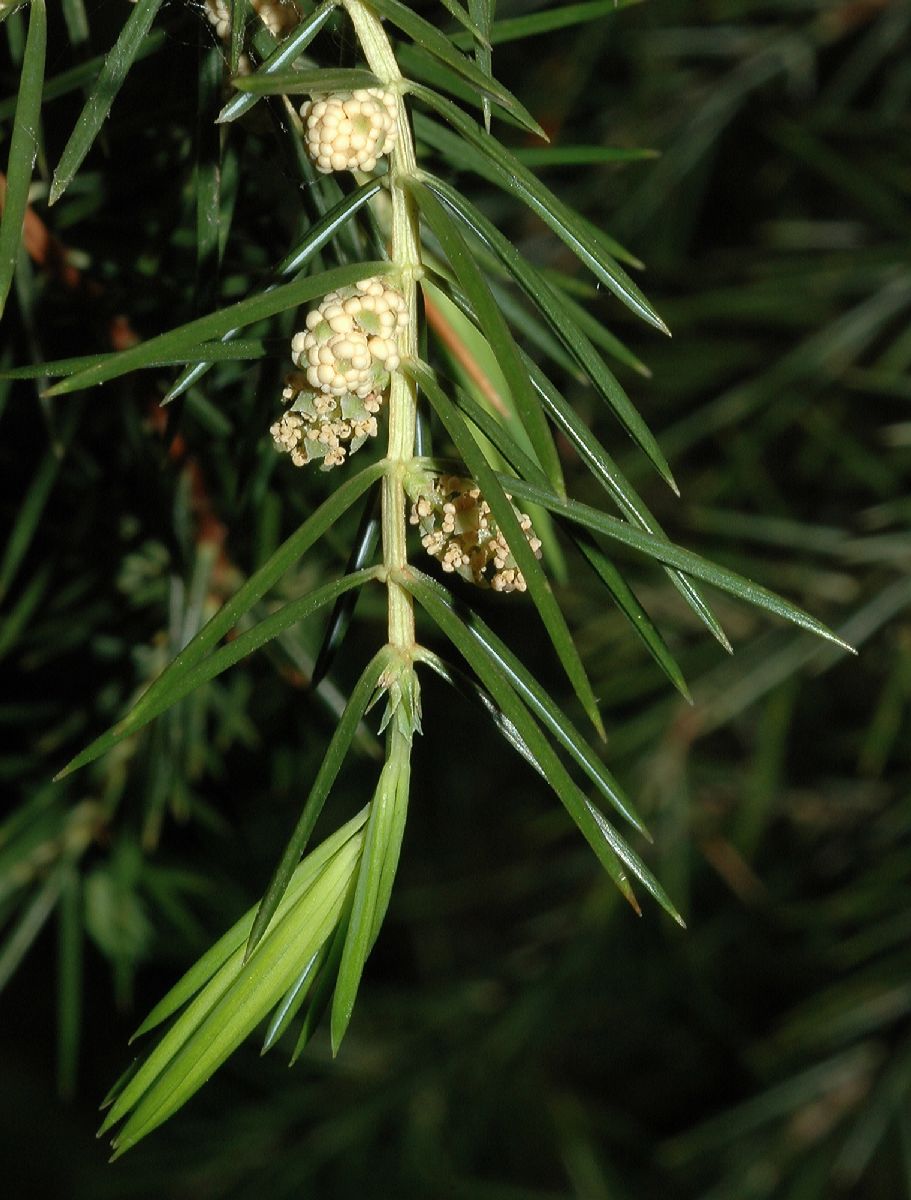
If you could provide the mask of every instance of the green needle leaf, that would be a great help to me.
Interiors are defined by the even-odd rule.
[[[446,163],[454,169],[474,172],[497,187],[510,191],[502,170],[487,154],[448,127],[419,111],[414,111],[413,122],[417,138],[437,151]],[[580,230],[609,257],[640,269],[643,263],[623,246],[576,211],[574,215]],[[597,289],[592,290],[591,285],[570,276],[569,280],[581,294],[597,295]],[[515,152],[509,149],[509,154],[518,162]],[[471,97],[470,102],[475,103],[478,97]],[[497,143],[504,152],[505,147]]]
[[[265,59],[251,78],[272,74],[290,66],[302,53],[333,14],[337,5],[336,0],[324,0],[295,30],[290,36]],[[217,119],[218,123],[228,123],[234,121],[254,107],[261,97],[254,93],[245,93],[234,97],[222,110]]]
[[[325,942],[321,948],[305,965],[303,969],[275,1010],[268,1026],[261,1051],[264,1055],[281,1039],[309,994],[327,957],[329,942]]]
[[[411,83],[410,92],[436,111],[467,141],[484,155],[491,165],[501,187],[521,200],[546,223],[608,289],[636,314],[663,333],[670,333],[666,325],[637,286],[607,252],[587,222],[562,202],[525,167],[515,156],[475,122],[455,104],[420,84]]]
[[[238,952],[222,969],[227,978],[215,977],[163,1038],[111,1108],[102,1132],[126,1115],[127,1121],[114,1141],[116,1159],[169,1117],[193,1095],[279,1001],[299,974],[300,964],[315,955],[337,925],[361,854],[363,834],[356,834],[336,853],[280,920],[261,945],[254,959],[243,966]]]
[[[552,486],[564,491],[561,467],[551,433],[520,353],[505,320],[458,227],[427,186],[417,181],[409,181],[409,189],[416,198],[422,214],[433,231],[474,309],[478,323],[509,385],[514,404],[540,463]]]
[[[337,975],[350,917],[350,910],[347,915],[343,912],[336,930],[328,946],[324,963],[315,981],[312,992],[307,1000],[301,1028],[289,1062],[289,1067],[295,1064],[321,1022],[329,1006],[335,987]]]
[[[635,529],[626,523],[576,501],[565,500],[546,490],[519,480],[501,476],[501,483],[516,496],[620,542],[650,557],[703,580],[755,606],[773,613],[837,645],[849,653],[855,653],[854,649],[822,623],[786,600],[737,573],[708,561],[700,556],[682,548],[664,538]]]
[[[444,393],[430,368],[423,363],[409,362],[402,367],[414,378],[426,395],[456,446],[469,472],[481,490],[505,536],[552,643],[584,709],[602,738],[604,731],[595,696],[565,620],[541,566],[528,544],[512,506],[484,455],[453,403]]]
[[[326,675],[347,632],[359,596],[359,592],[349,592],[337,600],[329,619],[311,674],[310,686],[314,691]],[[376,494],[368,497],[352,546],[345,574],[351,574],[367,568],[373,559],[380,539],[381,525],[381,498],[378,489]]]
[[[18,258],[32,174],[38,147],[38,134],[47,40],[47,20],[44,0],[31,0],[28,33],[23,58],[7,167],[5,194],[0,192],[2,215],[0,222],[0,318],[4,312]]]
[[[594,345],[599,346],[611,357],[631,369],[644,378],[651,378],[652,373],[648,366],[639,358],[617,337],[608,330],[588,307],[584,306],[570,295],[571,288],[578,281],[562,276],[555,272],[542,273],[554,288],[562,307],[566,310],[569,320],[573,321],[590,340]],[[592,291],[593,297],[598,294]]]
[[[394,267],[388,262],[366,262],[336,268],[316,276],[301,278],[207,315],[142,343],[54,385],[45,394],[50,396],[70,394],[107,381],[151,364],[163,358],[181,361],[180,356],[201,342],[220,338],[231,331],[297,307],[331,291],[371,276],[388,274]]]
[[[246,19],[249,0],[230,0],[231,6],[230,39],[230,68],[232,75],[236,74],[243,47]]]
[[[63,778],[72,771],[98,757],[120,741],[136,732],[176,703],[287,629],[299,623],[346,592],[375,577],[376,571],[364,571],[330,583],[308,595],[286,605],[212,654],[207,659],[190,664],[184,659],[181,669],[169,677],[166,688],[157,688],[165,674],[159,678],[122,720],[94,742],[55,778]],[[178,666],[180,655],[167,669]]]
[[[368,181],[344,196],[307,230],[305,237],[275,268],[274,274],[278,276],[289,276],[302,269],[312,257],[331,241],[348,221],[382,190],[385,184],[383,178]]]
[[[382,180],[373,180],[356,189],[334,206],[308,230],[306,235],[272,272],[276,276],[292,276],[305,268],[307,263],[325,246],[334,239],[341,228],[370,200],[383,188]],[[232,357],[228,345],[241,344],[234,341],[239,330],[235,329],[221,335],[225,348],[217,354],[212,354],[207,362],[201,358],[181,374],[167,392],[162,403],[167,404],[173,401],[204,377],[215,361],[219,361],[221,356]],[[274,290],[275,283],[264,291]]]
[[[125,23],[114,46],[105,59],[103,68],[91,92],[56,168],[49,198],[49,205],[53,206],[69,185],[98,136],[122,85],[162,4],[162,0],[138,0]]]
[[[143,725],[169,707],[285,631],[306,619],[321,608],[377,576],[376,570],[368,570],[344,577],[282,607],[184,673],[182,677],[173,680],[167,693],[160,695],[156,703],[143,713]]]
[[[658,152],[652,149],[611,147],[594,145],[568,145],[562,144],[543,147],[519,147],[514,152],[518,158],[526,167],[554,168],[559,167],[632,162],[658,158]]]
[[[383,769],[370,809],[351,915],[341,955],[330,1020],[332,1055],[337,1053],[349,1024],[367,957],[373,945],[385,914],[399,857],[407,810],[410,776],[409,757],[411,744],[394,731],[390,739],[390,755]]]
[[[613,776],[575,726],[550,697],[542,686],[505,644],[476,614],[472,614],[466,625],[469,631],[496,661],[514,689],[534,715],[541,721],[576,762],[610,804],[633,826],[651,840],[646,826]]]
[[[487,36],[482,30],[479,24],[467,13],[458,0],[440,0],[443,6],[463,28],[467,30],[473,39],[480,42],[484,46],[489,49],[490,44]]]
[[[381,462],[369,467],[340,486],[273,554],[235,593],[165,669],[124,718],[75,757],[55,778],[61,779],[95,759],[145,724],[172,702],[172,696],[186,695],[190,685],[184,678],[200,663],[207,651],[225,636],[280,578],[384,472],[385,464]],[[217,670],[242,656],[245,646],[252,648],[334,599],[348,586],[354,586],[372,576],[374,572],[364,572],[357,576],[334,582],[287,606],[218,652],[223,657],[212,656],[212,665],[205,665],[194,679],[203,682],[207,672]],[[238,642],[243,648],[237,655]]]
[[[473,85],[513,115],[527,129],[547,141],[546,133],[521,102],[507,89],[480,69],[457,49],[450,40],[433,25],[398,0],[371,0],[371,8],[388,19],[424,49],[455,70]]]
[[[76,91],[95,80],[104,65],[106,55],[98,55],[54,76],[45,79],[42,92],[42,103],[45,104],[52,100]],[[165,31],[153,31],[143,44],[134,61],[140,61],[161,49],[166,43]],[[0,121],[5,121],[14,116],[18,106],[18,96],[12,96],[0,101]],[[0,13],[0,21],[4,15]]]
[[[466,623],[466,628],[497,662],[506,677],[531,711],[541,720],[617,811],[645,836],[650,836],[634,807],[616,781],[577,729],[531,673],[484,621],[473,612]],[[440,588],[440,596],[446,596],[445,591]]]
[[[507,124],[524,130],[522,123],[499,105],[492,101],[489,95],[481,91],[473,84],[416,45],[402,43],[396,50],[397,58],[403,73],[409,80],[416,80],[472,106],[480,107],[483,113],[489,111]],[[454,159],[452,165],[458,165]]]
[[[476,25],[474,54],[479,68],[487,77],[492,77],[492,53],[490,39],[496,0],[469,0],[470,13]],[[485,98],[483,108],[485,128],[489,134],[491,128],[491,112],[489,100]]]
[[[653,434],[593,345],[567,311],[561,296],[500,231],[469,201],[455,188],[425,173],[423,177],[427,187],[437,194],[475,236],[498,257],[532,303],[540,310],[555,333],[588,376],[628,433],[646,454],[672,489],[678,492],[670,467]]]
[[[593,537],[577,533],[573,537],[574,543],[612,595],[615,602],[658,665],[687,702],[692,704],[693,700],[682,671],[670,651],[664,639],[621,572],[611,560],[606,556]]]
[[[33,897],[18,917],[0,949],[0,994],[5,988],[53,912],[58,902],[69,868],[67,862],[59,861],[35,891]]]
[[[124,1071],[110,1088],[99,1106],[100,1112],[108,1109],[123,1091],[126,1086],[141,1067],[141,1060],[137,1057]]]
[[[330,742],[299,819],[257,911],[245,952],[245,961],[252,955],[265,932],[279,904],[310,837],[382,674],[389,662],[391,651],[384,646],[371,660],[353,689]]]
[[[466,660],[511,722],[545,773],[548,781],[615,884],[638,912],[623,866],[627,867],[674,919],[682,925],[682,919],[663,889],[649,869],[584,795],[570,777],[535,720],[502,673],[496,660],[472,636],[446,599],[444,590],[412,567],[401,573],[401,580]]]
[[[647,532],[665,536],[661,527],[616,465],[611,457],[546,376],[533,364],[529,364],[532,382],[540,394],[550,418],[576,449],[582,460],[631,523]],[[712,633],[728,653],[733,651],[720,623],[692,581],[675,571],[669,570],[668,574],[672,582],[691,608]]]
[[[185,347],[179,355],[160,358],[145,365],[151,368],[188,363],[200,364],[206,361],[250,361],[265,358],[268,352],[266,342],[262,339],[243,339],[228,343],[218,342],[204,342]],[[87,370],[94,366],[113,362],[119,358],[119,351],[99,354],[79,356],[0,371],[0,379],[15,380],[68,377]],[[280,353],[286,352],[283,344]]]
[[[254,74],[235,78],[231,82],[238,91],[259,96],[284,94],[293,95],[350,91],[362,88],[373,88],[381,85],[381,81],[371,72],[363,68],[349,69],[339,68],[327,69],[315,68]]]
[[[493,23],[490,30],[490,42],[495,45],[522,39],[533,35],[546,33],[578,24],[596,21],[623,8],[641,2],[641,0],[587,0],[587,2],[565,4],[523,16],[503,19]],[[452,39],[454,43],[464,48],[470,44],[469,38],[457,33]]]
[[[249,909],[184,975],[151,1011],[130,1039],[131,1043],[158,1026],[182,1008],[208,983],[232,956],[243,948],[250,934],[258,906]],[[361,830],[368,817],[369,806],[365,806],[357,815],[337,830],[308,855],[296,868],[274,915],[277,920],[282,917],[312,882],[323,867],[345,843]]]
[[[660,667],[685,698],[691,703],[691,697],[682,673],[660,633],[643,608],[621,573],[602,552],[592,536],[569,528],[568,533],[573,542],[595,570]],[[516,444],[500,423],[461,389],[456,388],[455,395],[458,406],[491,442],[518,474],[530,482],[547,487],[547,481],[540,469]]]
[[[457,692],[493,720],[499,732],[542,778],[547,779],[544,770],[524,742],[513,724],[505,715],[487,691],[474,679],[460,669],[424,647],[418,647],[415,653],[416,660],[425,663]]]
[[[17,644],[34,616],[49,599],[50,586],[53,573],[51,563],[45,562],[22,588],[15,602],[0,619],[0,660],[6,657]]]

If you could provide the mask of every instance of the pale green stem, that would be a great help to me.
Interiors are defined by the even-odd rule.
[[[419,219],[404,183],[417,171],[412,133],[403,98],[403,78],[379,17],[363,0],[343,0],[371,71],[397,98],[398,137],[391,156],[389,177],[392,212],[391,260],[399,267],[399,285],[405,298],[408,321],[398,340],[402,360],[418,357],[417,280],[421,270]],[[382,486],[382,532],[384,564],[387,572],[389,642],[410,658],[415,642],[413,599],[392,577],[407,565],[407,512],[403,480],[414,455],[416,416],[416,390],[412,381],[401,372],[393,372],[388,405],[388,465]]]

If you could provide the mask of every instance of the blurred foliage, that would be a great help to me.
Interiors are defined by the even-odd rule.
[[[33,386],[0,384],[4,526],[17,531],[0,552],[4,686],[0,779],[19,801],[0,831],[3,1158],[21,1196],[387,1196],[611,1200],[815,1200],[830,1196],[911,1197],[911,961],[907,952],[911,890],[911,534],[911,208],[911,8],[878,0],[648,0],[597,24],[494,50],[495,68],[560,144],[654,148],[657,159],[558,168],[560,191],[647,261],[648,292],[675,333],[672,342],[641,330],[580,283],[579,302],[621,336],[653,374],[623,376],[655,429],[684,493],[680,504],[643,476],[642,491],[672,537],[791,595],[862,650],[854,661],[721,598],[716,608],[738,651],[730,660],[704,635],[661,573],[630,561],[647,609],[667,620],[696,705],[687,708],[583,575],[561,588],[609,727],[608,762],[641,802],[657,842],[650,860],[690,924],[685,934],[653,910],[636,922],[535,778],[473,713],[428,679],[424,706],[447,714],[418,744],[411,816],[396,894],[343,1055],[333,1063],[319,1038],[292,1072],[246,1048],[176,1122],[111,1170],[91,1139],[97,1102],[121,1066],[124,1037],[178,971],[260,893],[340,709],[337,685],[307,691],[319,631],[303,626],[62,786],[47,781],[72,750],[115,717],[163,664],[314,501],[283,481],[264,437],[278,384],[276,363],[219,365],[217,408],[200,387],[165,421],[157,405],[169,377],[130,376],[113,391],[37,405]],[[51,216],[71,268],[21,257],[6,361],[52,359],[117,345],[199,312],[208,284],[196,271],[194,96],[200,54],[172,5],[163,24],[166,51],[139,63],[126,84],[104,148]],[[236,228],[223,265],[222,296],[242,297],[298,233],[295,164],[264,160],[223,180]],[[357,515],[283,584],[285,598],[302,593],[342,560]],[[538,225],[509,215],[512,236],[551,269],[574,269]],[[383,610],[367,602],[337,671],[346,685]],[[66,99],[47,109],[39,166],[58,159],[69,125]],[[91,11],[96,54],[122,19],[111,0]],[[3,94],[14,92],[21,43],[9,19]],[[355,766],[332,803],[337,816],[363,802]],[[533,613],[509,609],[511,640],[537,638]],[[582,500],[591,486],[566,446],[564,466]],[[507,212],[481,187],[478,202],[495,221]],[[600,425],[594,400],[580,389],[576,407]],[[545,7],[500,0],[498,16]]]

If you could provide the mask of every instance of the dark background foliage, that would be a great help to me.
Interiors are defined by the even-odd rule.
[[[395,899],[339,1060],[322,1038],[293,1070],[249,1044],[181,1114],[114,1168],[93,1138],[98,1100],[127,1063],[126,1039],[150,1004],[265,884],[332,727],[339,692],[306,690],[319,629],[297,632],[208,689],[142,739],[53,790],[47,780],[70,753],[110,721],[177,643],[330,485],[292,474],[266,444],[282,363],[222,367],[168,426],[155,413],[168,373],[145,374],[50,408],[26,385],[0,391],[3,528],[17,530],[2,562],[0,775],[14,814],[29,805],[29,843],[8,824],[0,848],[2,943],[0,1154],[10,1195],[32,1197],[475,1197],[479,1200],[804,1200],[911,1195],[910,628],[911,173],[911,8],[893,0],[648,0],[596,24],[497,50],[494,67],[559,142],[654,148],[660,156],[618,166],[549,170],[547,181],[648,263],[642,279],[675,338],[649,333],[597,294],[580,298],[650,366],[652,377],[623,376],[673,464],[684,500],[661,489],[611,427],[601,430],[674,538],[793,597],[862,649],[855,661],[722,598],[717,606],[738,651],[731,661],[699,630],[656,570],[634,566],[648,609],[666,619],[697,703],[683,705],[586,577],[574,570],[561,590],[609,723],[608,762],[638,799],[656,837],[650,860],[690,924],[685,934],[650,905],[641,921],[628,911],[551,798],[481,719],[428,679],[409,825]],[[199,22],[175,3],[163,11],[164,48],[136,67],[108,125],[106,143],[57,209],[35,205],[84,274],[73,284],[47,263],[23,270],[3,341],[15,362],[93,351],[188,320],[206,302],[207,278],[195,278],[194,141]],[[268,132],[254,123],[244,136],[221,299],[242,296],[286,250],[300,223],[297,183]],[[540,263],[574,269],[543,228],[479,187],[481,206]],[[381,634],[383,612],[365,605],[331,682],[342,691]],[[331,821],[361,806],[374,771],[367,739],[332,803]],[[533,651],[538,627],[522,601],[488,606],[514,646]],[[44,161],[55,162],[77,111],[72,98],[47,105]],[[345,560],[345,528],[284,587],[295,593]],[[97,50],[111,43],[122,5],[89,4]],[[49,74],[69,66],[71,53],[53,20]],[[588,486],[566,449],[567,476],[582,499]],[[12,95],[17,71],[5,55],[2,91]],[[601,427],[589,394],[573,399]],[[503,16],[539,6],[501,1]]]

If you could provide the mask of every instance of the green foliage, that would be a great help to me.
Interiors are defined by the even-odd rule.
[[[151,961],[174,973],[249,906],[139,1028],[170,1024],[108,1099],[117,1156],[167,1120],[260,1024],[266,1051],[294,1032],[295,1083],[271,1075],[259,1118],[228,1093],[224,1129],[262,1120],[259,1159],[280,1196],[321,1178],[324,1193],[497,1195],[591,1195],[820,1196],[868,1177],[881,1145],[906,1156],[907,1049],[902,1040],[904,821],[885,779],[907,776],[907,429],[899,414],[872,443],[851,401],[900,406],[908,392],[907,183],[889,158],[908,84],[891,51],[911,20],[890,7],[847,33],[848,12],[639,9],[611,4],[301,4],[299,24],[279,43],[247,3],[230,2],[231,30],[221,46],[196,5],[90,10],[72,0],[49,18],[51,78],[43,85],[43,5],[35,0],[3,20],[14,82],[0,116],[10,134],[10,180],[0,240],[12,351],[0,363],[0,416],[28,451],[6,457],[11,519],[0,562],[0,645],[18,689],[0,715],[16,742],[0,769],[23,793],[0,832],[0,986],[28,977],[28,953],[56,914],[59,1084],[72,1091],[98,954],[109,963],[122,1008]],[[402,291],[411,320],[388,400],[388,444],[355,473],[296,472],[266,444],[300,308],[371,275]],[[406,484],[413,473],[469,475],[481,489],[530,595],[495,598],[434,569],[409,532]],[[403,97],[398,147],[375,177],[318,174],[308,159],[292,96],[377,84]],[[629,904],[639,884],[691,932],[684,941],[646,921],[631,928],[528,784],[543,777]],[[530,958],[483,968],[510,999],[490,1001],[449,932],[462,926],[486,945],[485,912],[507,903],[522,912],[516,937]],[[717,197],[736,194],[751,122],[767,150],[748,239]],[[744,979],[779,996],[733,1035],[722,961],[740,945]],[[825,696],[849,646],[872,646],[854,726]],[[315,1082],[343,1039],[356,1083]],[[811,945],[804,964],[764,928],[766,906],[790,937]],[[278,1149],[304,1118],[313,1131],[304,1163]],[[836,799],[829,819],[786,779],[790,754],[805,792]],[[610,726],[607,749],[588,744],[574,719],[574,705],[601,731]],[[602,445],[604,404],[635,447]],[[19,244],[27,199],[49,241]],[[705,628],[730,649],[722,620],[745,652],[721,666]],[[597,1068],[556,1071],[578,1038]],[[655,305],[632,279],[639,261],[625,242],[649,259]],[[607,165],[618,240],[600,230]],[[582,788],[584,784],[631,825],[624,839]],[[737,893],[746,911],[722,909],[710,869]],[[638,1047],[633,1065],[601,1039],[605,1027]],[[676,489],[670,458],[688,501],[678,510],[646,469]],[[539,562],[514,504],[528,508],[543,546]],[[657,439],[628,394],[634,387],[664,428]],[[401,963],[382,957],[406,927],[416,930]],[[326,805],[331,832],[302,861]],[[388,1125],[402,1126],[403,1156],[383,1144]],[[632,845],[650,826],[657,866]],[[446,1105],[464,1114],[448,1152]],[[728,595],[777,617],[771,631]],[[652,1094],[666,1084],[677,1106],[670,1117]],[[214,1151],[191,1135],[194,1170]],[[693,580],[720,590],[716,616]],[[553,145],[525,145],[541,120]],[[798,982],[762,978],[793,963]],[[709,543],[717,564],[678,543]],[[367,966],[392,898],[393,921]],[[504,1152],[485,1159],[480,1130]],[[242,1164],[227,1186],[244,1195]]]
[[[114,46],[105,58],[97,79],[56,168],[48,200],[49,205],[53,205],[65,192],[98,137],[112,105],[161,6],[162,0],[136,0],[136,4],[129,16]]]
[[[4,312],[18,256],[31,176],[38,150],[36,132],[40,105],[46,53],[47,19],[44,0],[35,0],[30,6],[29,30],[21,65],[21,74],[9,151],[3,199],[3,215],[0,221],[0,317]]]

